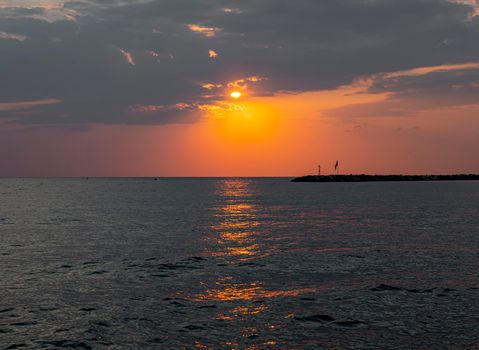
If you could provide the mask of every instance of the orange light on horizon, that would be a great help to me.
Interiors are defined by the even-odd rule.
[[[241,92],[237,91],[232,91],[234,92],[231,92],[230,96],[235,99],[239,99],[242,95]]]

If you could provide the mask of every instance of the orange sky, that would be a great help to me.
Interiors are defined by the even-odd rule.
[[[440,173],[479,172],[477,153],[479,149],[476,132],[479,128],[478,107],[442,108],[418,112],[416,116],[344,118],[331,115],[330,111],[346,106],[381,103],[388,97],[388,93],[372,94],[365,91],[368,82],[363,81],[334,90],[295,94],[283,94],[270,97],[248,96],[247,90],[238,101],[227,97],[218,104],[220,109],[205,110],[197,123],[156,126],[119,126],[97,125],[84,130],[71,130],[13,126],[9,132],[12,137],[23,150],[14,158],[8,159],[8,145],[2,147],[3,169],[15,169],[24,176],[293,176],[316,172],[317,165],[321,164],[325,173],[332,172],[334,163],[339,159],[341,173]],[[19,175],[3,170],[4,175]]]

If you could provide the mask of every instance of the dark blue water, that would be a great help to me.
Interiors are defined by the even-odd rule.
[[[479,182],[446,182],[293,184],[284,179],[56,179],[0,179],[0,349],[28,348],[129,349],[479,349]]]

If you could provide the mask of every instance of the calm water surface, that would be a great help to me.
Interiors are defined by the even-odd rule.
[[[0,349],[32,348],[123,349],[479,349],[479,182],[293,184],[284,179],[91,179],[0,179]]]

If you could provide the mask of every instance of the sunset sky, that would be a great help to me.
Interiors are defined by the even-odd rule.
[[[332,172],[337,159],[342,173],[479,173],[479,1],[421,0],[92,0],[57,1],[0,0],[0,176],[296,176],[315,172],[319,163],[326,172]]]

